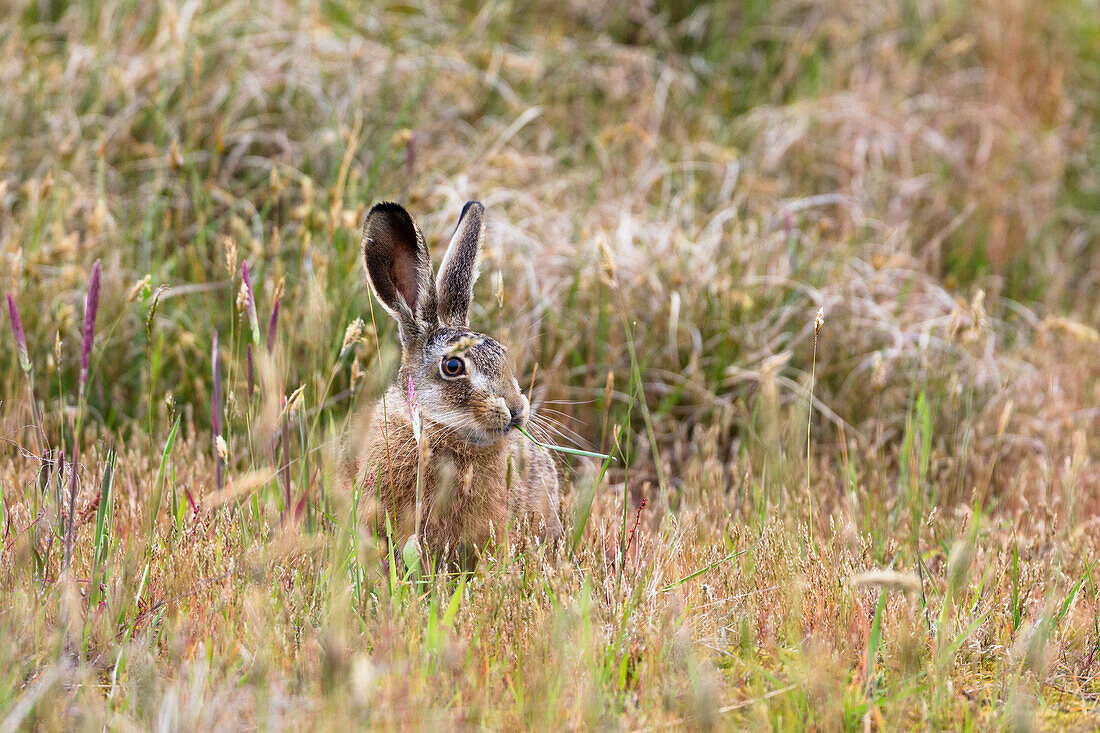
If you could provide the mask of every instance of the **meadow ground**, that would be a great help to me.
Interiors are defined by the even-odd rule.
[[[635,2],[392,3],[364,9],[349,1],[7,2],[0,8],[0,599],[0,729],[443,728],[1095,729],[1100,723],[1100,216],[1100,9],[1095,0]],[[365,208],[381,198],[403,201],[438,249],[468,197],[486,202],[490,234],[472,322],[511,346],[519,374],[543,405],[545,438],[617,454],[606,474],[591,459],[564,460],[566,541],[558,548],[534,548],[503,526],[473,575],[403,579],[383,572],[381,540],[363,524],[365,488],[350,478],[358,415],[392,377],[398,356],[395,330],[368,296],[357,246]],[[93,335],[85,327],[92,279],[99,295]]]

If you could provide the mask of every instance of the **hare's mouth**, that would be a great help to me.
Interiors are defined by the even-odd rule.
[[[508,438],[512,431],[511,426],[505,426],[504,428],[471,430],[467,435],[467,441],[480,447],[489,447],[495,445]]]
[[[489,427],[471,423],[449,425],[442,423],[436,423],[437,429],[445,441],[455,443],[463,442],[479,448],[486,448],[494,446],[509,438],[513,432],[513,427],[510,423],[500,427]]]

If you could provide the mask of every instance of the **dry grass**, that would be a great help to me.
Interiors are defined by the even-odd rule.
[[[1094,2],[810,2],[566,4],[507,2],[445,10],[417,3],[364,11],[346,3],[239,2],[223,3],[14,3],[0,17],[0,289],[21,310],[31,371],[23,371],[5,307],[0,333],[0,649],[0,727],[469,727],[516,728],[699,726],[798,729],[1065,727],[1099,724],[1100,611],[1094,562],[1100,548],[1100,218],[1100,11]],[[623,460],[604,477],[584,459],[569,466],[565,506],[576,547],[530,548],[504,529],[474,575],[413,581],[386,576],[347,461],[359,411],[394,374],[397,337],[370,304],[358,258],[358,227],[371,201],[402,200],[437,244],[448,234],[465,199],[486,202],[491,232],[473,322],[506,342],[564,440],[607,451],[619,435]],[[94,261],[102,262],[101,300],[85,401],[78,390],[86,285]],[[218,335],[221,454],[213,437],[214,336]],[[241,274],[247,261],[259,323],[253,336]]]

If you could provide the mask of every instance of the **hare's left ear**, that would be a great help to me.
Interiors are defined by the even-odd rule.
[[[402,343],[407,347],[412,346],[418,336],[437,327],[436,296],[432,275],[430,254],[421,232],[405,209],[395,203],[383,202],[373,207],[368,215],[363,232],[363,257],[369,283],[376,297],[386,309],[399,323]]]
[[[469,327],[469,310],[473,293],[473,288],[478,276],[480,247],[484,232],[484,206],[478,201],[469,201],[463,208],[458,224],[439,269],[436,285],[439,318],[445,324],[456,327]]]

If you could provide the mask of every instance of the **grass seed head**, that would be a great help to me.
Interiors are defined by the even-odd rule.
[[[13,335],[16,345],[18,360],[21,368],[28,376],[31,371],[31,364],[24,330],[22,322],[12,294],[8,292],[7,297],[9,316],[12,325]]]
[[[918,577],[910,573],[906,573],[890,570],[874,570],[855,575],[848,579],[848,584],[855,587],[862,586],[874,586],[886,589],[910,592],[918,592],[920,588],[920,581]]]
[[[449,348],[447,352],[447,356],[453,356],[460,355],[472,348],[483,343],[484,339],[479,336],[464,336],[453,343]]]
[[[605,237],[600,237],[598,243],[600,257],[599,261],[601,282],[610,287],[614,288],[617,283],[617,273],[614,255]]]
[[[242,287],[245,307],[251,332],[252,342],[258,346],[261,342],[260,332],[253,289],[248,267],[246,262],[242,262]]]
[[[284,410],[285,415],[289,417],[297,413],[301,406],[306,385],[302,383],[290,396],[287,400],[286,406]]]
[[[151,275],[147,274],[133,285],[126,296],[126,303],[132,303],[139,298],[144,298],[148,296],[151,282]]]
[[[230,278],[234,277],[236,273],[237,261],[237,245],[236,241],[232,236],[226,235],[222,239],[227,271]]]
[[[364,323],[361,318],[357,318],[348,325],[345,331],[339,358],[343,358],[362,338],[364,329]]]

